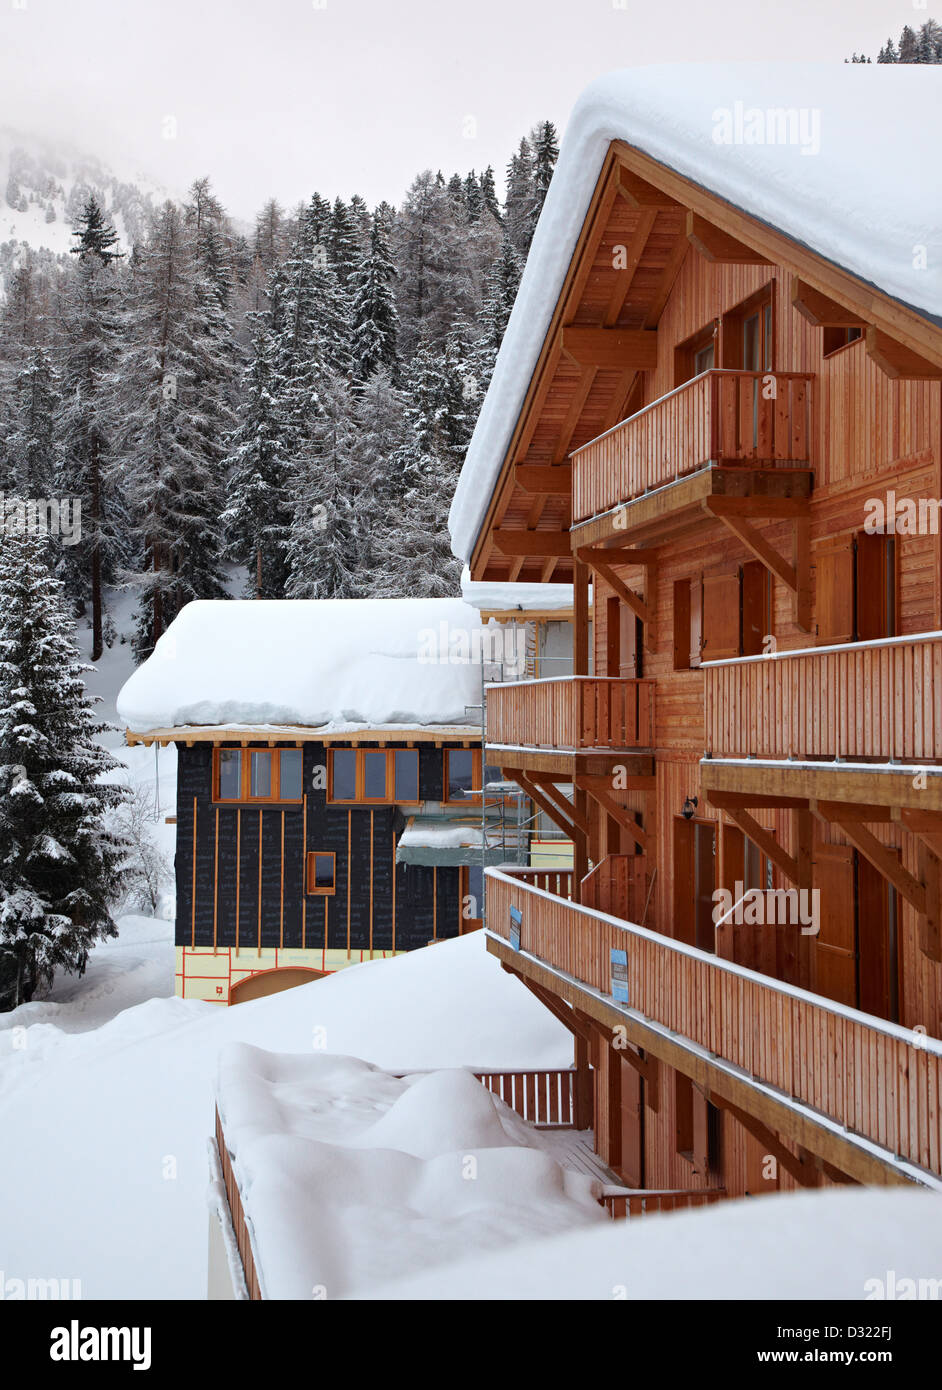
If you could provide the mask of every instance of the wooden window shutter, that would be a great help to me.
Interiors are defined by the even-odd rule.
[[[690,582],[689,597],[689,612],[690,616],[689,631],[690,648],[689,661],[690,667],[700,667],[703,641],[703,584],[702,577],[698,576]]]
[[[854,591],[855,572],[854,539],[850,534],[827,541],[814,552],[816,583],[815,601],[818,643],[830,644],[854,641],[855,636]]]
[[[675,670],[689,669],[691,662],[692,635],[691,630],[691,585],[689,580],[678,580],[673,584],[673,666]],[[697,665],[699,661],[699,644],[698,642]]]
[[[736,573],[705,577],[702,583],[702,659],[708,661],[739,657],[740,627],[740,576]]]
[[[895,635],[895,555],[894,538],[888,535],[863,533],[856,536],[856,612],[855,635],[857,640],[874,640]]]
[[[621,665],[621,627],[620,612],[622,605],[617,597],[609,597],[606,601],[605,613],[606,617],[606,676],[619,676]]]
[[[760,561],[749,561],[741,567],[741,607],[742,617],[741,656],[762,655],[764,639],[771,629],[770,614],[770,591],[769,572]]]
[[[817,843],[814,850],[813,885],[818,891],[820,930],[815,940],[815,991],[838,1002],[852,1006],[857,1004],[856,938],[854,902],[854,852],[850,847]]]

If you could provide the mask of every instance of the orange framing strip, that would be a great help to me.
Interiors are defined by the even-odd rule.
[[[396,945],[396,840],[395,829],[393,826],[392,835],[392,937],[391,948],[393,953],[395,953]]]
[[[193,802],[193,826],[192,849],[192,881],[191,904],[191,947],[195,947],[196,892],[196,862],[197,840],[197,799],[194,795]]]
[[[370,813],[370,886],[369,909],[369,941],[370,959],[373,959],[373,921],[374,899],[374,822],[375,812],[371,808]]]
[[[213,945],[214,955],[218,950],[218,860],[219,838],[219,811],[217,807],[215,814],[214,874],[213,921]]]
[[[352,825],[352,811],[348,809],[347,861],[347,927],[346,936],[347,958],[351,957],[350,922],[351,892],[351,847]]]
[[[237,848],[236,871],[236,911],[235,934],[235,953],[238,958],[240,946],[239,940],[240,928],[240,896],[241,874],[241,822],[242,812],[240,807],[237,811]]]
[[[261,952],[262,904],[262,866],[263,844],[263,812],[260,808],[259,813],[258,858],[258,898],[257,921],[257,954],[260,958]]]
[[[433,868],[433,940],[437,938],[437,864]]]
[[[302,925],[302,949],[306,949],[306,865],[307,843],[307,797],[306,793],[303,797],[303,819],[302,842],[300,861],[301,883]]]
[[[280,893],[280,947],[284,949],[284,881],[285,859],[285,818],[282,814],[281,821],[281,870]]]

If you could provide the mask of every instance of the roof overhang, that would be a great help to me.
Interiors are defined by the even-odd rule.
[[[481,730],[472,726],[387,727],[344,729],[316,728],[301,726],[213,726],[194,725],[152,729],[144,731],[126,730],[125,737],[128,746],[182,744],[187,747],[205,743],[216,745],[229,744],[264,746],[297,745],[307,743],[353,745],[363,744],[409,746],[420,744],[474,746],[481,744]]]

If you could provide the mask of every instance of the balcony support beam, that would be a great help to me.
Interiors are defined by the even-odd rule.
[[[602,808],[609,815],[624,829],[637,846],[646,852],[649,846],[649,838],[646,831],[634,821],[634,813],[619,805],[611,795],[610,790],[612,785],[609,779],[581,774],[576,775],[576,785],[594,799]]]
[[[589,834],[589,826],[587,820],[581,816],[579,811],[575,804],[566,797],[557,787],[552,776],[548,774],[531,771],[526,774],[529,780],[539,786],[542,792],[558,805],[563,814],[570,818],[578,829],[584,834]]]
[[[742,832],[791,881],[797,883],[799,879],[799,864],[775,839],[767,830],[760,825],[747,810],[726,809],[726,814]]]
[[[503,769],[508,777],[515,781],[522,789],[569,839],[575,840],[577,834],[584,833],[579,830],[572,819],[565,814],[558,805],[554,804],[534,782],[521,770]]]
[[[827,816],[816,799],[811,799],[810,806],[819,819],[836,824],[848,840],[915,909],[921,916],[925,916],[927,907],[927,895],[925,885],[915,878],[899,861],[894,853],[884,845],[861,823],[845,818],[841,819],[833,815]]]
[[[627,552],[589,547],[580,547],[576,553],[578,559],[599,574],[644,625],[644,646],[649,651],[653,651],[655,642],[652,617],[653,607],[649,610],[648,603],[628,587],[612,567],[613,562],[620,563],[617,559],[613,561],[613,557]],[[639,561],[632,554],[632,559],[621,563],[641,563],[646,567],[646,594],[651,593],[654,559],[644,558]]]
[[[760,1143],[793,1178],[802,1187],[818,1187],[816,1168],[812,1162],[803,1160],[795,1155],[781,1142],[770,1128],[757,1119],[721,1097],[710,1095],[709,1099],[728,1114],[748,1133]]]
[[[703,507],[706,512],[718,518],[726,527],[768,570],[791,590],[796,599],[796,621],[803,630],[809,631],[811,619],[810,558],[810,525],[807,515],[807,505],[802,506],[802,514],[793,517],[795,564],[786,560],[747,519],[747,515],[763,517],[766,504],[763,498],[751,498],[748,513],[740,506],[731,509],[727,504],[730,499],[710,497],[704,500]]]

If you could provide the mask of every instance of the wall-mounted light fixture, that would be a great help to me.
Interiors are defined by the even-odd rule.
[[[699,803],[696,796],[693,797],[687,796],[682,807],[682,814],[685,819],[690,820],[694,815]]]

